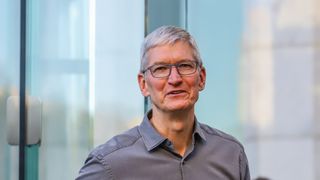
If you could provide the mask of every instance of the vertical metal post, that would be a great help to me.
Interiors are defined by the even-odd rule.
[[[185,0],[185,29],[188,30],[188,17],[189,15],[188,12],[189,14],[188,9],[188,0]]]
[[[26,94],[25,89],[26,91],[26,57],[26,0],[20,0],[20,89],[19,96],[20,94],[19,102],[20,117],[19,136],[19,180],[24,180],[25,178],[25,155],[26,133]]]
[[[143,1],[145,2],[144,5],[145,6],[144,9],[144,36],[145,38],[148,34],[148,0]],[[148,97],[144,97],[144,113],[146,113],[148,109]]]
[[[144,0],[144,36],[145,38],[148,34],[148,0]]]

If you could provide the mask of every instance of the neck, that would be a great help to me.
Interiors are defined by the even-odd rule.
[[[165,112],[159,111],[155,108],[153,108],[151,123],[158,132],[163,136],[169,139],[173,144],[175,151],[181,155],[182,156],[184,155],[188,147],[192,141],[192,136],[194,124],[194,109],[184,111],[174,112]]]

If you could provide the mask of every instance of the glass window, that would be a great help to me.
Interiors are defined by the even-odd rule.
[[[2,0],[0,3],[0,71],[0,179],[7,179],[14,180],[18,179],[18,174],[19,150],[18,146],[9,146],[7,142],[6,135],[7,128],[6,127],[6,104],[8,96],[18,96],[19,92],[19,78],[20,46],[20,2],[17,0]]]
[[[242,32],[242,2],[240,1],[231,2],[227,1],[218,1],[204,0],[202,1],[188,1],[188,29],[195,38],[198,44],[200,51],[207,73],[206,88],[200,93],[200,97],[196,109],[196,113],[199,120],[219,129],[223,130],[237,137],[241,137],[241,129],[238,109],[239,101],[238,91],[239,81],[238,77],[239,73],[240,48]]]
[[[137,75],[139,71],[140,59],[140,46],[144,36],[144,0],[132,1],[121,0],[105,1],[101,0],[96,2],[95,61],[94,59],[95,71],[94,75],[95,77],[94,91],[95,97],[95,114],[93,131],[94,141],[94,146],[104,143],[108,139],[118,133],[141,122],[143,115],[143,97],[140,92],[137,80]]]
[[[39,147],[39,179],[47,180],[52,179],[74,179],[88,154],[93,147],[103,143],[112,136],[139,123],[143,116],[143,98],[138,88],[137,75],[139,68],[139,52],[144,33],[144,1],[129,2],[124,0],[104,1],[70,0],[47,0],[39,2],[31,1],[29,7],[29,48],[28,75],[27,79],[28,85],[28,93],[32,96],[39,97],[42,101],[43,124],[41,145]]]

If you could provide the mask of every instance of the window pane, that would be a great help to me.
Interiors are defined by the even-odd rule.
[[[18,178],[19,146],[9,146],[7,142],[6,135],[7,128],[6,127],[6,103],[9,96],[19,96],[19,82],[20,42],[20,2],[17,0],[1,0],[0,3],[0,179],[7,180],[17,180]]]
[[[28,74],[27,78],[29,95],[37,97],[42,100],[42,137],[41,144],[39,148],[39,179],[43,180],[56,179],[74,179],[79,167],[83,163],[83,159],[86,155],[92,144],[90,140],[91,124],[89,112],[89,60],[88,51],[89,47],[88,42],[88,0],[47,0],[45,1],[30,1],[28,12],[28,43],[27,47],[29,55],[27,60],[28,66]],[[37,161],[37,157],[30,160]]]
[[[147,25],[146,23],[147,29],[147,33],[151,32],[157,28],[163,25],[172,25],[181,27],[185,27],[186,18],[185,13],[186,15],[186,0],[160,0],[162,1],[156,0],[147,0],[147,5],[146,9],[147,13]]]
[[[97,1],[96,8],[96,14],[95,71],[95,94],[96,100],[95,107],[94,134],[94,146],[103,143],[112,136],[132,126],[141,122],[143,115],[143,97],[140,92],[137,80],[137,75],[139,70],[140,60],[140,46],[144,36],[144,0],[133,1],[121,0],[116,0],[104,1]]]
[[[238,80],[240,53],[241,36],[242,28],[242,5],[241,1],[218,1],[205,0],[201,1],[189,1],[188,8],[188,29],[194,36],[198,44],[204,65],[207,71],[207,77],[206,88],[201,92],[198,104],[196,110],[199,120],[207,123],[212,126],[223,130],[236,136],[240,136],[240,123],[238,109]]]

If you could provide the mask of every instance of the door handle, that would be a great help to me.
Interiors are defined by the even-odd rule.
[[[27,97],[26,100],[26,110],[27,114],[26,123],[26,133],[27,131],[26,145],[32,145],[39,144],[41,140],[42,125],[41,121],[42,111],[42,104],[40,99],[36,97]],[[19,97],[17,96],[11,96],[7,99],[6,120],[7,140],[8,144],[13,145],[19,145],[19,133],[20,135],[19,127],[20,123],[19,112]]]

